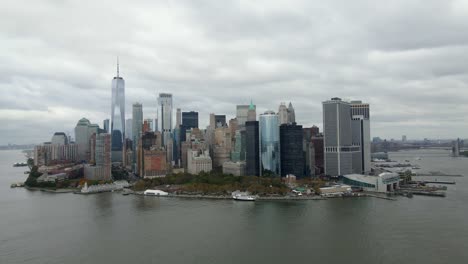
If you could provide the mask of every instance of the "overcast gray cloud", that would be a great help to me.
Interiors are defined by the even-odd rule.
[[[126,100],[127,118],[131,118],[131,104],[138,101],[144,105],[144,117],[155,118],[157,93],[172,92],[176,107],[200,112],[200,125],[207,125],[209,112],[235,116],[235,104],[246,104],[252,99],[260,112],[269,109],[277,110],[280,102],[292,102],[296,109],[297,121],[306,126],[322,125],[321,102],[335,96],[347,99],[360,99],[371,104],[372,135],[397,138],[404,134],[412,138],[435,138],[468,137],[468,1],[399,0],[383,2],[357,0],[351,1],[94,1],[40,0],[36,1],[3,0],[0,11],[0,123],[0,143],[36,143],[49,140],[54,131],[72,132],[77,121],[83,116],[100,125],[110,114],[111,80],[115,73],[115,57],[120,56],[122,76],[126,79]]]

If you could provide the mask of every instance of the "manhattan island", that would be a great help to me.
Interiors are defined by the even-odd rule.
[[[130,193],[140,194],[149,189],[157,189],[179,197],[204,197],[223,198],[230,197],[233,191],[247,192],[261,198],[282,199],[345,196],[363,196],[377,193],[404,194],[415,193],[442,196],[440,187],[431,187],[411,180],[411,176],[416,174],[410,170],[391,171],[383,166],[375,166],[371,160],[370,106],[362,101],[345,101],[336,97],[322,103],[323,115],[323,132],[316,126],[306,128],[296,123],[295,109],[292,104],[280,103],[277,112],[269,110],[257,116],[256,107],[252,101],[246,105],[236,105],[236,116],[228,121],[225,114],[209,114],[209,126],[204,129],[199,128],[198,112],[192,110],[184,111],[177,107],[173,124],[173,96],[169,93],[160,93],[157,99],[158,113],[154,118],[143,118],[143,104],[133,102],[131,118],[125,118],[125,81],[119,74],[119,67],[117,63],[117,75],[112,79],[110,119],[103,120],[103,129],[86,118],[79,119],[75,128],[74,140],[63,132],[55,132],[50,141],[34,147],[33,157],[27,161],[30,167],[29,176],[25,183],[26,187],[47,190],[75,191],[79,193],[91,193],[131,188]],[[115,180],[125,184],[113,184]]]

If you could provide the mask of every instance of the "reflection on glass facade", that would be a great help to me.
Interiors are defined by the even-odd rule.
[[[119,69],[117,64],[117,76],[113,78],[112,83],[112,94],[111,117],[111,123],[112,157],[112,161],[121,161],[122,159],[123,142],[125,134],[125,82],[123,78],[119,76]]]
[[[133,139],[132,137],[133,149],[133,162],[132,167],[135,173],[139,171],[137,165],[137,153],[138,141],[140,137],[142,132],[143,118],[142,104],[138,103],[134,103],[133,105],[132,114],[133,123],[132,124],[132,133]]]
[[[266,111],[264,114],[260,115],[260,128],[261,158],[262,170],[278,175],[280,174],[280,157],[279,134],[279,122],[278,115],[271,111]]]
[[[166,146],[166,143],[171,136],[170,135],[172,132],[172,94],[162,93],[159,94],[158,102],[160,106],[159,119],[161,132],[163,136],[163,145]]]

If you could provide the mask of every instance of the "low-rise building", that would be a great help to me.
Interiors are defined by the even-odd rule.
[[[46,143],[47,144],[39,145],[35,146],[34,151],[34,161],[36,166],[43,166],[43,165],[47,166],[57,164],[75,162],[77,159],[78,146],[75,144],[62,145]]]
[[[246,163],[242,161],[235,162],[229,161],[225,162],[224,162],[222,167],[223,171],[223,174],[231,174],[235,176],[245,176],[246,172]]]
[[[373,176],[357,174],[344,175],[343,180],[344,183],[354,187],[359,187],[366,191],[379,192],[390,192],[395,190],[399,188],[399,184],[400,178],[398,174],[385,172],[380,174],[377,176]]]
[[[344,194],[351,193],[352,191],[352,190],[351,186],[347,185],[335,185],[333,186],[320,188],[320,192],[321,196],[328,197],[336,196],[340,196]]]
[[[37,178],[37,182],[51,182],[53,183],[59,181],[63,181],[67,179],[68,179],[68,175],[65,173],[52,174],[44,173],[44,174]]]
[[[167,152],[162,149],[153,149],[149,150],[144,150],[143,159],[144,159],[143,170],[143,177],[147,178],[148,177],[165,177],[168,172],[169,165],[167,161]]]
[[[210,172],[212,169],[212,160],[210,156],[208,151],[194,150],[189,150],[187,154],[187,172],[191,174],[198,174],[203,171],[206,172]]]

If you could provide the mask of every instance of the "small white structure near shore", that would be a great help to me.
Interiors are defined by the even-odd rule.
[[[333,186],[320,188],[320,192],[321,196],[326,197],[332,197],[341,196],[344,194],[351,193],[352,191],[352,190],[351,186],[347,185],[335,185]]]
[[[149,189],[144,191],[144,195],[153,196],[167,196],[169,193],[159,190],[153,190]]]

